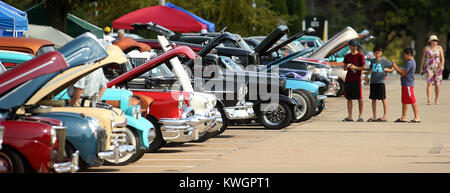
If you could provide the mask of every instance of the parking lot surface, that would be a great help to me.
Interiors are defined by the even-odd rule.
[[[135,163],[125,166],[104,166],[90,169],[82,172],[116,172],[137,173],[184,172],[192,173],[201,172],[211,173],[220,172],[267,172],[272,173],[285,172],[289,173],[294,172],[450,172],[450,128],[448,124],[450,104],[450,82],[444,81],[441,88],[440,105],[426,105],[425,82],[422,77],[417,76],[415,90],[422,123],[393,123],[401,114],[400,91],[399,76],[392,75],[387,82],[386,88],[389,106],[389,122],[385,123],[377,122],[365,122],[372,114],[369,98],[369,85],[364,86],[363,92],[365,105],[364,122],[345,123],[340,121],[347,116],[346,103],[344,98],[331,97],[327,99],[327,109],[321,114],[305,122],[292,124],[287,128],[280,130],[267,130],[260,127],[232,127],[219,136],[202,143],[187,143],[174,147],[164,147],[157,153],[148,153]],[[408,120],[413,118],[411,107],[408,112]],[[382,110],[381,102],[378,106],[379,117]]]

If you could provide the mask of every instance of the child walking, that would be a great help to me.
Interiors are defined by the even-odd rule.
[[[393,71],[392,67],[392,63],[385,59],[381,58],[383,52],[382,47],[376,46],[373,51],[375,58],[376,59],[372,59],[367,73],[365,77],[365,82],[368,82],[369,76],[371,73],[370,86],[370,95],[369,97],[372,101],[372,107],[373,117],[368,119],[367,122],[387,122],[387,103],[385,85],[385,81],[386,73],[389,73]],[[377,104],[377,100],[381,100],[383,105],[384,110],[384,114],[381,118],[377,118],[377,112],[376,108]]]
[[[417,105],[414,93],[414,81],[415,81],[414,77],[416,65],[414,58],[413,50],[410,48],[406,48],[403,52],[403,57],[406,63],[402,69],[397,66],[395,61],[393,61],[393,68],[401,75],[402,97],[401,101],[402,101],[402,117],[398,119],[394,122],[407,122],[406,117],[409,103],[411,104],[414,114],[414,119],[411,120],[410,123],[420,123],[421,121],[418,111],[418,105]]]

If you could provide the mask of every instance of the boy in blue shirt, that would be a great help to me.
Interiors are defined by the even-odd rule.
[[[415,77],[414,79],[416,64],[414,57],[413,50],[410,48],[406,48],[403,52],[403,57],[406,63],[402,69],[397,66],[395,61],[393,61],[393,66],[396,71],[401,75],[402,97],[402,117],[398,119],[394,122],[407,122],[406,117],[408,106],[410,103],[414,113],[414,119],[411,120],[410,123],[420,123],[421,121],[418,111],[418,105],[417,105],[414,93],[414,85]]]
[[[386,73],[389,73],[393,71],[392,67],[392,63],[385,59],[381,58],[383,52],[382,47],[376,46],[373,51],[375,58],[370,61],[370,65],[367,73],[365,77],[365,82],[369,82],[369,74],[371,74],[370,85],[370,95],[369,97],[372,101],[372,105],[373,117],[367,120],[369,122],[375,122],[373,121],[382,122],[387,122],[387,105],[385,85],[385,81]],[[377,119],[376,112],[376,106],[377,100],[381,100],[383,104],[384,112],[383,117]]]

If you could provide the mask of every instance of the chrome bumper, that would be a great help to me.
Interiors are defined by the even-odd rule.
[[[334,75],[330,75],[328,79],[329,79],[331,83],[328,87],[328,90],[325,91],[324,95],[329,96],[336,96],[337,92],[340,90],[340,86],[338,81],[339,77]]]
[[[200,123],[197,127],[199,131],[199,133],[213,132],[217,131],[221,128],[223,124],[223,120],[219,111],[215,108],[214,109],[210,114],[211,115],[207,116],[196,114],[193,116],[196,117],[200,122]]]
[[[199,133],[197,128],[195,127],[201,123],[200,120],[197,119],[193,116],[187,118],[177,119],[161,118],[159,121],[162,134],[164,140],[168,142],[187,142],[193,140],[197,140],[199,137]]]
[[[56,163],[53,166],[54,169],[56,173],[73,173],[79,170],[78,161],[79,163],[79,151],[76,151],[76,152],[72,154],[72,158],[70,162]]]
[[[317,101],[323,100],[327,99],[327,96],[323,95],[318,95],[316,98]]]
[[[105,152],[100,152],[97,154],[100,159],[113,159],[114,163],[118,164],[119,162],[119,158],[123,157],[128,154],[133,153],[135,153],[136,149],[133,145],[120,145],[119,142],[123,143],[127,142],[124,135],[126,134],[117,133],[115,132],[120,132],[120,129],[113,129],[113,134],[110,136],[112,137],[111,141],[112,145],[110,146],[110,150]]]
[[[236,106],[229,107],[225,107],[224,110],[225,113],[228,119],[232,120],[239,119],[245,119],[252,118],[255,114],[253,110],[253,103],[249,102],[245,102],[244,104]]]

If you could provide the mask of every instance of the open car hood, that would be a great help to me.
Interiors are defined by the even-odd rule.
[[[171,59],[177,56],[186,56],[193,60],[197,55],[189,48],[185,46],[181,46],[160,55],[153,59],[149,60],[143,64],[142,64],[123,74],[115,78],[108,83],[108,87],[111,87],[118,84],[129,81],[137,77],[158,66],[165,62],[167,62]]]
[[[54,77],[49,81],[39,90],[26,102],[26,105],[32,105],[38,102],[43,99],[51,99],[69,86],[74,84],[80,79],[98,69],[104,66],[112,63],[116,63],[121,64],[127,62],[127,59],[120,48],[114,45],[106,47],[106,51],[109,56],[97,62],[93,63],[92,62],[70,68]]]
[[[259,54],[261,56],[268,54],[268,52],[267,52],[273,45],[277,43],[278,40],[288,33],[288,27],[284,25],[281,25],[276,28],[259,44],[254,48],[255,53]]]
[[[137,48],[141,52],[151,51],[151,47],[144,43],[141,43],[134,40],[126,37],[126,38],[121,39],[113,43],[115,45],[122,49],[125,53],[127,53]]]
[[[69,68],[79,65],[85,64],[90,62],[94,62],[102,59],[108,56],[108,54],[102,44],[92,33],[86,32],[63,46],[58,51],[63,54],[67,62],[70,66]]]
[[[21,64],[14,68],[0,75],[0,109],[10,109],[13,107],[22,105],[35,91],[34,89],[26,89],[26,87],[31,86],[35,88],[41,86],[40,81],[41,77],[45,77],[52,74],[57,74],[59,70],[66,68],[68,66],[63,57],[60,53],[54,51],[39,56],[33,59]]]
[[[330,39],[323,45],[315,50],[309,57],[310,58],[326,58],[331,55],[338,51],[347,45],[350,40],[354,39],[359,37],[357,32],[352,28],[350,27],[346,27],[341,31]]]
[[[90,33],[84,33],[62,47],[59,51],[64,57],[68,65],[64,70],[87,63],[93,62],[105,57],[108,55],[102,45],[96,37]],[[43,75],[32,80],[28,81],[17,87],[13,89],[14,92],[8,92],[8,98],[4,98],[0,99],[0,108],[6,109],[10,109],[14,107],[22,105],[26,101],[35,93],[45,84],[60,73],[59,71],[49,74]]]

